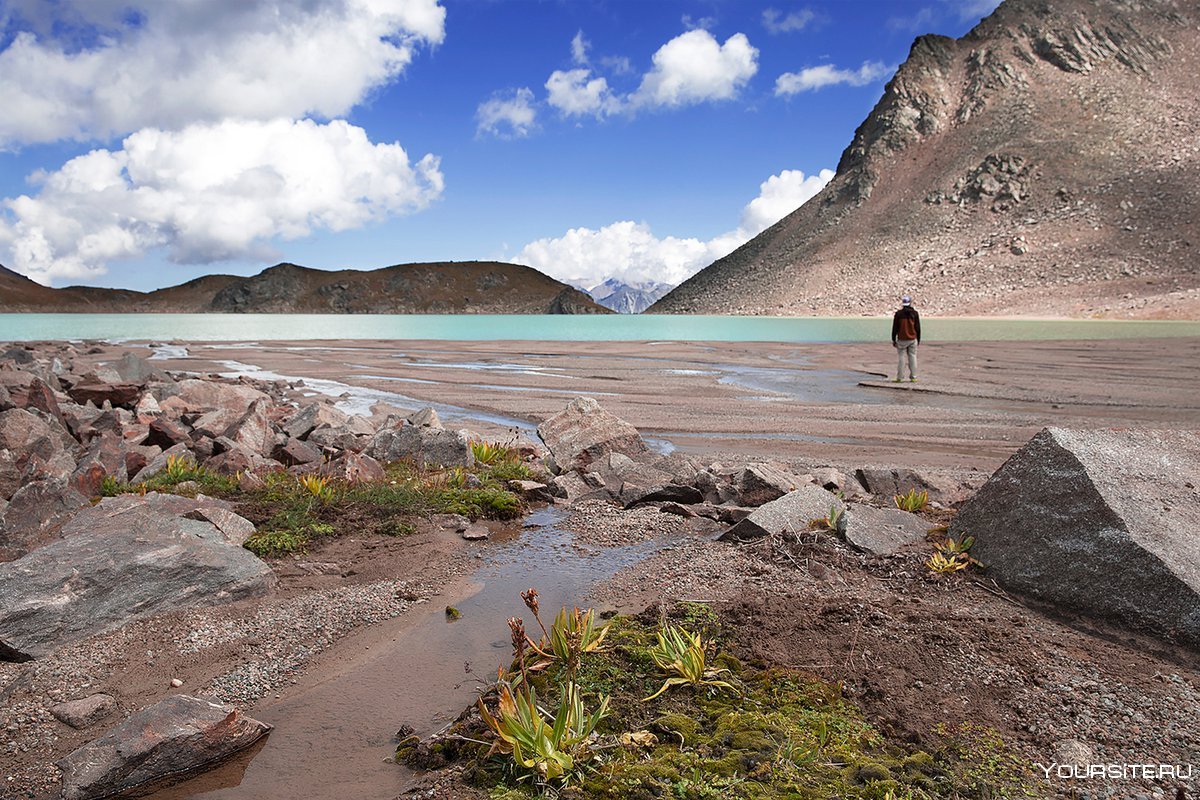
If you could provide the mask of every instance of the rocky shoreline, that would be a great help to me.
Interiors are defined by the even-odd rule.
[[[1050,532],[1031,555],[1057,583],[1009,569],[1028,540],[1009,545],[980,522],[1010,509],[1036,530],[1042,478],[1019,467],[1052,463],[1028,446],[988,483],[961,471],[702,459],[652,452],[638,430],[590,398],[578,397],[539,425],[539,440],[489,445],[478,435],[444,428],[436,413],[376,405],[369,416],[350,416],[297,382],[163,372],[154,362],[106,345],[56,343],[8,348],[0,357],[0,486],[2,493],[0,744],[8,796],[43,797],[57,792],[60,758],[120,721],[183,691],[249,710],[337,653],[336,643],[362,628],[398,619],[454,584],[518,508],[563,504],[576,546],[602,550],[648,541],[666,542],[656,552],[590,590],[594,603],[626,611],[683,600],[715,603],[744,650],[767,663],[802,667],[839,682],[889,737],[929,739],[937,722],[974,721],[998,730],[1032,761],[1074,753],[1105,761],[1138,756],[1183,764],[1200,749],[1198,674],[1190,668],[1196,584],[1170,587],[1173,607],[1154,595],[1155,585],[1128,584],[1116,605],[1070,591],[1115,553],[1126,561],[1149,556],[1185,577],[1198,561],[1181,533],[1196,517],[1196,487],[1139,466],[1142,491],[1152,485],[1163,497],[1151,520],[1121,480],[1098,477],[1107,461],[1154,464],[1158,447],[1181,475],[1200,462],[1195,433],[1056,433],[1058,494],[1115,514],[1108,527],[1129,533],[1117,551],[1063,557]],[[315,492],[337,487],[338,503],[305,505],[304,542],[281,552],[278,506],[310,478]],[[938,575],[927,564],[946,539],[978,538],[990,570],[954,569]],[[430,493],[381,518],[344,499],[389,490],[398,481]],[[1092,796],[1170,796],[1169,780],[1088,786]],[[892,498],[923,494],[929,503],[906,512]],[[473,518],[497,517],[485,525],[445,511],[448,496]],[[54,564],[72,564],[75,576],[54,578]],[[490,447],[516,458],[500,470]],[[1150,525],[1167,549],[1138,536]],[[445,796],[468,796],[475,790],[452,784]],[[975,519],[970,530],[956,530],[954,519]],[[87,699],[89,712],[62,707]],[[1125,726],[1104,728],[1106,715]]]

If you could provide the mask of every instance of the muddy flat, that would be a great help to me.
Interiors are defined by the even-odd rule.
[[[878,464],[975,469],[989,473],[1043,426],[1192,428],[1200,418],[1200,337],[1138,340],[926,343],[921,346],[918,383],[891,383],[897,364],[889,344],[822,344],[686,342],[591,342],[305,341],[252,343],[187,343],[185,359],[179,348],[160,349],[164,368],[313,378],[312,391],[337,394],[362,389],[346,403],[388,402],[406,408],[434,404],[450,422],[500,437],[515,429],[529,436],[537,423],[560,410],[573,396],[592,396],[662,447],[714,458],[771,458],[847,466]]]

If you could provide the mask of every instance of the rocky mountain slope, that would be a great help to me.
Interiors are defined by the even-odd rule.
[[[188,313],[214,312],[235,313],[468,313],[545,314],[612,313],[581,292],[528,267],[498,262],[461,262],[398,265],[371,271],[324,271],[285,263],[276,265],[254,276],[209,275],[175,286],[147,293],[90,287],[48,288],[0,266],[0,312],[80,312],[107,313],[167,312]]]
[[[653,306],[652,312],[798,315],[888,313],[903,293],[911,293],[922,310],[942,314],[1045,314],[1079,316],[1200,318],[1200,93],[1195,82],[1200,55],[1200,5],[1188,0],[1008,0],[962,39],[921,36],[842,156],[835,177],[822,193],[765,232],[684,283]]]

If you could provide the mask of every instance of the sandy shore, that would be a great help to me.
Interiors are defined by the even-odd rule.
[[[711,459],[759,457],[850,467],[872,464],[972,469],[989,473],[1043,426],[1194,428],[1200,418],[1200,337],[1149,340],[928,343],[921,345],[919,383],[892,384],[895,359],[888,344],[835,344],[639,342],[590,342],[304,341],[243,344],[195,343],[160,351],[164,368],[204,371],[248,370],[334,381],[350,385],[314,385],[314,390],[339,393],[355,386],[368,390],[368,397],[411,408],[430,403],[450,406],[449,421],[502,438],[517,425],[527,433],[577,395],[591,395],[660,444]]]

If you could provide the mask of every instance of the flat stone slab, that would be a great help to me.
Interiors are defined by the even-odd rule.
[[[272,726],[241,714],[234,708],[210,700],[181,694],[172,696],[132,716],[99,738],[79,748],[58,762],[63,773],[62,796],[65,800],[93,800],[129,790],[174,775],[194,771],[222,760],[254,743],[270,732]]]
[[[1191,644],[1200,644],[1200,451],[1200,435],[1187,431],[1123,430],[1073,430],[1047,427],[1013,455],[961,509],[950,526],[953,537],[975,536],[971,554],[986,566],[989,574],[1008,589],[1027,594],[1064,609],[1114,621]]]
[[[878,508],[860,504],[850,503],[845,511],[843,538],[853,547],[861,551],[875,555],[887,555],[903,551],[915,545],[924,543],[930,524],[917,515],[895,508]]]
[[[748,516],[729,529],[719,539],[723,541],[742,541],[760,538],[785,531],[800,532],[808,530],[812,520],[828,517],[832,508],[844,512],[845,504],[836,495],[820,487],[811,484],[803,486],[757,508]]]
[[[99,693],[87,697],[57,704],[49,709],[52,715],[62,722],[76,729],[84,729],[109,716],[117,707],[115,699],[107,694]]]

